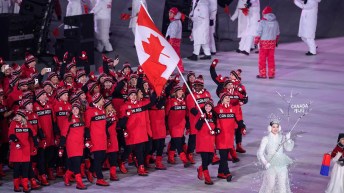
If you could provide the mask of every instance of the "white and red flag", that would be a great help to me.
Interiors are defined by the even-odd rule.
[[[172,73],[181,59],[169,43],[155,25],[151,18],[149,14],[142,4],[141,5],[140,10],[138,16],[136,27],[135,36],[135,44],[139,62],[151,84],[152,84],[157,95],[160,96],[161,93],[169,77]]]

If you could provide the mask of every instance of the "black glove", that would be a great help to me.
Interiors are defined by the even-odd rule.
[[[215,134],[216,135],[220,134],[221,130],[219,128],[215,128],[214,130]]]
[[[241,121],[238,121],[237,125],[238,123],[238,127],[239,129],[246,128],[246,125],[245,125],[243,120],[239,120]]]
[[[278,47],[278,42],[276,42],[276,47]]]
[[[186,117],[186,122],[185,127],[188,131],[190,128],[190,122],[188,117]]]
[[[213,21],[211,18],[210,23],[209,25],[212,26],[214,25],[214,19]]]
[[[132,11],[132,7],[128,7],[128,11]]]
[[[169,40],[170,38],[170,36],[168,36],[167,35],[166,40]]]
[[[108,129],[113,123],[113,121],[109,120],[107,120],[106,123],[106,128]]]
[[[60,141],[59,145],[60,147],[64,147],[66,144],[66,137],[62,136],[60,137]]]
[[[198,114],[198,110],[196,108],[192,108],[190,111],[192,115],[196,116]]]

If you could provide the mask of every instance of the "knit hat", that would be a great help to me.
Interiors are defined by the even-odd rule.
[[[43,88],[46,86],[52,86],[50,87],[54,88],[54,86],[52,82],[48,80],[47,80],[43,82]]]
[[[19,79],[18,84],[18,88],[22,86],[28,85],[28,79]]]
[[[123,65],[122,72],[126,67],[127,69],[127,67],[131,69],[131,64],[127,62],[126,61]]]
[[[104,103],[104,108],[106,108],[110,105],[112,105],[112,104],[111,100],[105,100]]]
[[[107,77],[107,74],[103,73],[101,73],[98,78],[99,81],[101,78]]]
[[[92,98],[92,101],[95,105],[97,103],[103,98],[101,94],[99,93],[95,93],[97,94],[94,94]]]
[[[136,94],[137,93],[137,89],[133,88],[129,88],[131,89],[128,89],[128,96],[129,96],[134,93]]]
[[[64,88],[61,88],[57,90],[56,97],[59,98],[63,95],[67,93],[68,95],[68,90]]]
[[[223,86],[225,87],[225,86],[229,84],[233,84],[233,81],[229,80],[231,79],[226,79],[224,82]]]
[[[192,71],[190,71],[187,75],[187,81],[189,81],[190,76],[196,76],[196,74]]]
[[[36,97],[37,99],[42,95],[47,93],[42,89],[37,89],[35,92]]]
[[[70,68],[76,67],[76,61],[74,56],[72,60],[66,67],[66,70],[69,71],[72,69]]]
[[[130,79],[134,78],[138,79],[138,75],[136,74],[130,74]]]
[[[73,77],[72,73],[68,72],[69,73],[65,73],[63,79],[65,80],[69,77],[73,78]]]
[[[26,119],[26,115],[24,110],[20,109],[19,108],[16,112],[16,115],[19,115]]]
[[[34,56],[31,54],[27,53],[25,57],[25,63],[26,65],[30,64],[30,63],[35,61],[36,60]]]
[[[94,88],[99,85],[95,82],[92,82],[87,85],[88,89],[89,92],[93,92]]]
[[[168,11],[171,12],[175,15],[179,12],[178,8],[174,7],[173,7]]]
[[[209,100],[204,103],[204,106],[209,105],[213,108],[214,108],[214,104],[212,99]]]
[[[19,80],[19,76],[13,76],[10,80],[9,82],[11,87],[14,87],[18,80]]]
[[[176,85],[175,87],[174,85],[173,92],[174,93],[175,93],[180,90],[182,90],[182,87],[178,85]]]
[[[240,78],[236,71],[232,70],[230,73],[235,76],[235,77],[238,81]]]
[[[112,78],[107,76],[106,78],[105,76],[104,83],[107,81],[111,82],[112,84],[114,82]]]
[[[84,95],[84,91],[80,89],[75,92],[75,94],[78,96],[76,97],[80,97],[83,93]]]
[[[22,99],[32,99],[34,95],[33,94],[31,91],[27,91],[22,94]]]
[[[193,83],[193,85],[202,85],[203,87],[204,83],[204,80],[202,75],[199,75],[195,80]]]
[[[225,92],[224,92],[220,94],[220,99],[221,103],[226,96],[230,96],[229,93]]]
[[[344,133],[340,133],[338,136],[338,138],[337,142],[341,141],[339,140],[343,138],[344,138]]]
[[[72,104],[72,108],[77,107],[79,109],[81,109],[81,104],[78,102],[73,102]]]
[[[79,101],[78,100],[78,96],[76,94],[72,94],[69,98],[71,104],[72,103]]]
[[[50,72],[47,77],[47,80],[51,80],[54,76],[57,76],[58,78],[58,74],[55,72]]]
[[[262,13],[263,15],[266,14],[272,13],[272,8],[270,6],[266,6],[263,10]]]
[[[79,79],[83,76],[86,76],[86,74],[85,70],[78,70],[77,73],[77,79]]]
[[[28,105],[28,104],[33,103],[32,99],[25,99],[21,100],[21,103],[20,104],[23,109]]]
[[[16,63],[13,63],[12,66],[13,72],[12,70],[12,75],[18,76],[22,71],[20,66]]]

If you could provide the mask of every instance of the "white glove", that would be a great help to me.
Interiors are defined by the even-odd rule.
[[[289,131],[286,135],[286,140],[289,140],[291,136],[291,133]]]
[[[269,163],[265,164],[265,169],[269,169],[271,165],[272,164]]]

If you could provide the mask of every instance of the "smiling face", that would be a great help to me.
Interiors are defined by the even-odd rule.
[[[271,133],[275,134],[275,135],[279,133],[279,125],[277,124],[273,124],[271,127]]]
[[[72,112],[74,116],[78,116],[79,114],[79,108],[77,107],[73,107]]]
[[[205,110],[206,112],[210,112],[212,110],[212,106],[208,104],[206,105],[205,106]]]

